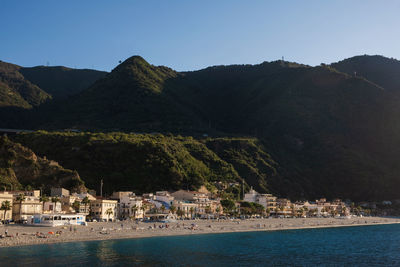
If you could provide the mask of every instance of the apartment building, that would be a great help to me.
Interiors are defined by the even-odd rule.
[[[118,213],[117,208],[118,202],[115,200],[109,200],[98,197],[98,198],[90,203],[91,212],[90,215],[91,215],[93,219],[95,219],[99,221],[114,221],[117,217]]]

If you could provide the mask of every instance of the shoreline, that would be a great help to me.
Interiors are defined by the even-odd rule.
[[[236,233],[242,232],[277,231],[328,228],[398,224],[400,223],[400,218],[372,217],[357,218],[348,219],[324,218],[302,218],[280,219],[276,218],[266,219],[241,220],[227,221],[188,220],[169,223],[169,228],[159,228],[166,224],[160,223],[146,223],[124,222],[100,223],[91,223],[87,226],[67,227],[51,227],[29,226],[16,225],[0,226],[0,231],[1,235],[7,229],[10,236],[14,237],[0,238],[0,249],[10,247],[21,247],[25,246],[62,243],[94,241],[117,240],[158,237],[211,234]],[[47,238],[40,238],[36,236],[36,232],[41,232]],[[61,235],[48,234],[48,232],[62,231]],[[195,228],[191,230],[191,224],[196,224]]]

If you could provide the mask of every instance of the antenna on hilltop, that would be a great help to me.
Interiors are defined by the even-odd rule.
[[[284,61],[284,56],[282,56],[282,61]]]
[[[46,64],[46,66],[49,66],[49,61],[47,61]]]
[[[102,190],[103,188],[103,179],[101,179],[100,184],[100,194],[101,198],[103,194]]]

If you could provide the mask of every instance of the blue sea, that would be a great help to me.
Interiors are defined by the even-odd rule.
[[[134,239],[83,242],[30,246],[0,249],[0,266],[146,266],[318,266],[400,266],[400,224],[389,225],[316,229],[293,230],[266,232],[255,232],[199,235]]]

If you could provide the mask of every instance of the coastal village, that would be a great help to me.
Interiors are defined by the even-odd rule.
[[[160,191],[153,193],[147,193],[140,196],[130,191],[113,192],[109,197],[99,196],[93,191],[81,193],[72,193],[68,190],[63,188],[52,188],[50,196],[42,195],[40,190],[12,191],[6,191],[0,192],[0,219],[2,223],[7,224],[11,222],[26,224],[53,226],[86,224],[86,222],[102,222],[132,220],[138,220],[148,222],[169,222],[181,219],[218,219],[237,218],[241,219],[275,217],[279,218],[336,217],[345,217],[350,215],[353,210],[349,204],[337,199],[329,201],[323,198],[315,201],[302,201],[292,202],[288,199],[275,197],[271,194],[261,194],[252,189],[245,194],[243,201],[234,201],[215,197],[204,186],[197,191],[179,190],[174,192]]]
[[[330,201],[323,198],[313,201],[292,201],[269,194],[259,193],[252,188],[239,200],[225,197],[208,191],[204,186],[195,191],[181,190],[172,192],[162,191],[137,195],[132,191],[122,191],[114,192],[106,197],[100,192],[98,196],[95,191],[71,192],[64,188],[51,188],[49,195],[41,194],[41,190],[0,191],[0,247],[4,247],[52,243],[149,237],[258,231],[268,231],[370,225],[400,223],[400,219],[393,217],[364,216],[367,210],[348,202],[337,199]]]

